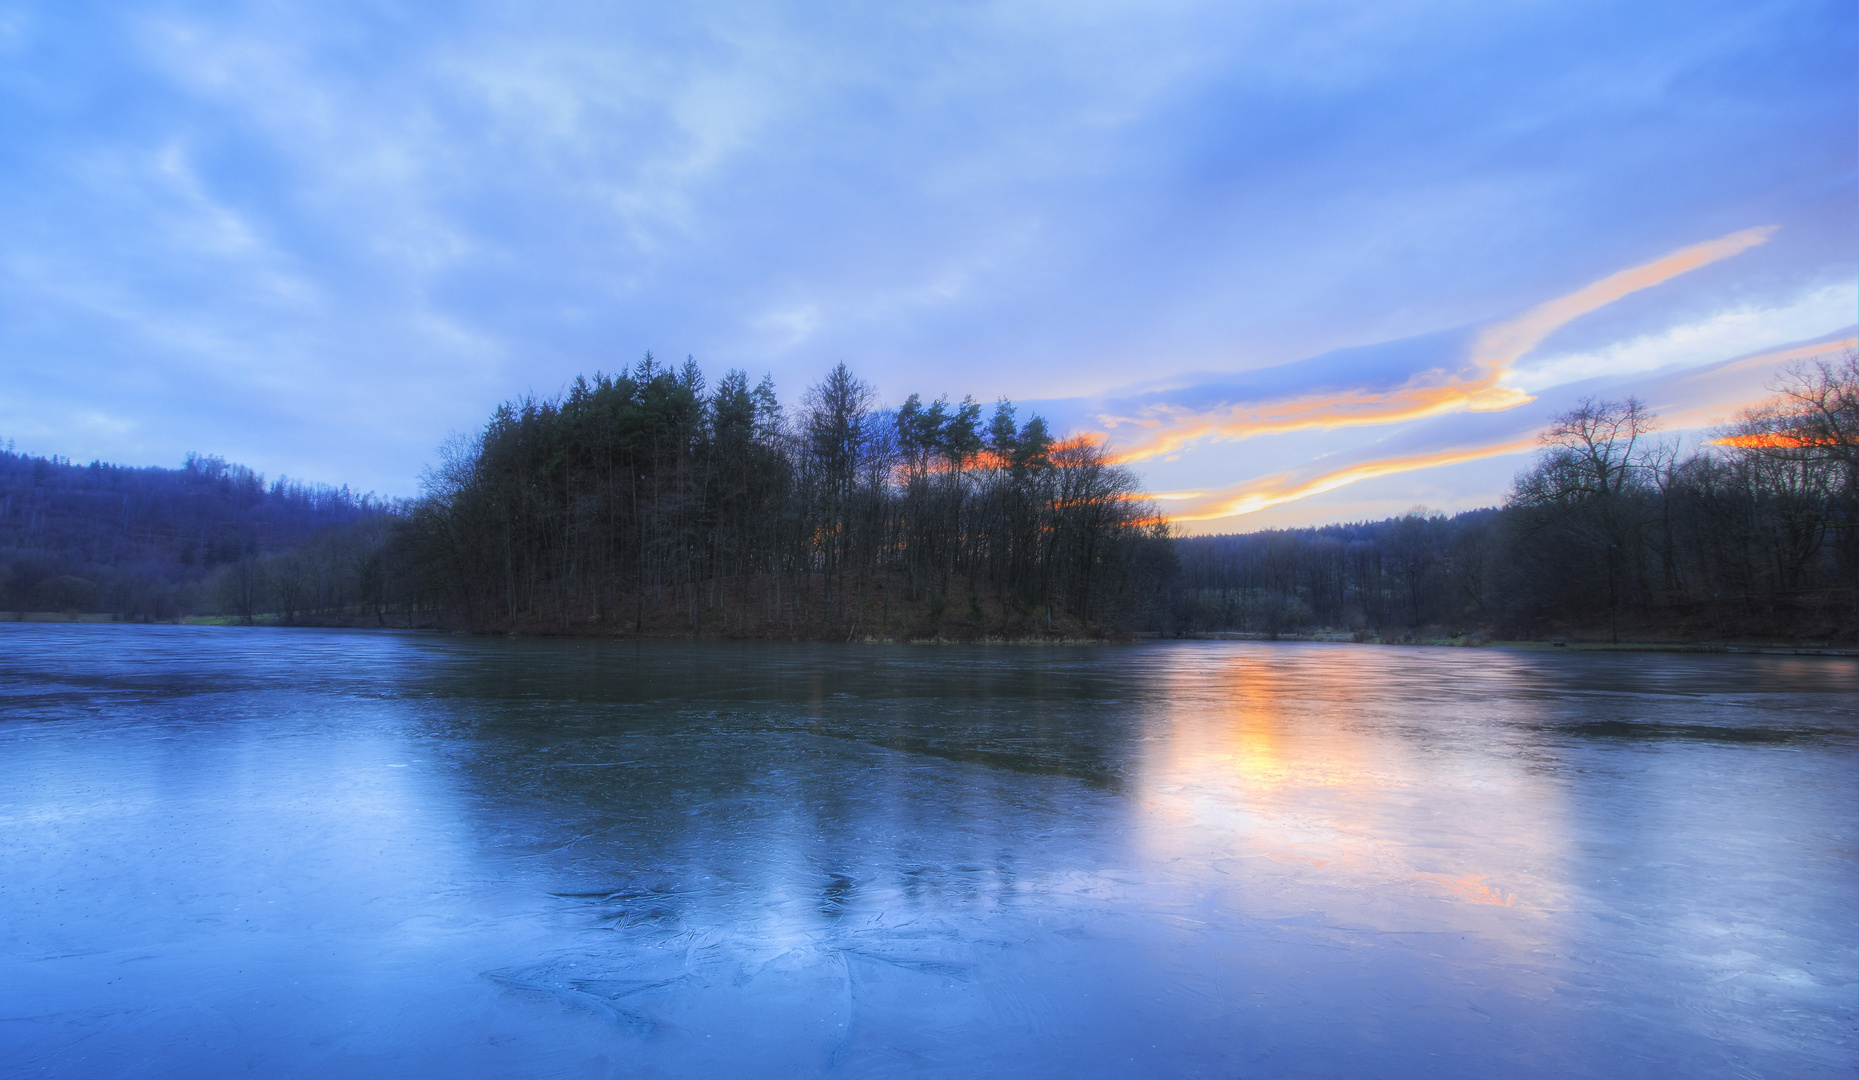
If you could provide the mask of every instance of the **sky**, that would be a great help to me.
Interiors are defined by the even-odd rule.
[[[476,431],[501,400],[559,393],[577,373],[625,369],[644,355],[770,376],[788,402],[842,361],[895,406],[909,393],[1012,400],[1068,431],[1101,434],[1186,532],[1223,532],[1497,504],[1548,418],[1584,397],[1641,396],[1674,436],[1694,440],[1761,397],[1784,363],[1836,352],[1859,333],[1859,19],[1851,2],[1634,3],[1024,2],[889,5],[769,0],[672,4],[301,2],[0,3],[0,442],[31,453],[170,467],[197,450],[280,475],[406,497],[450,433]]]

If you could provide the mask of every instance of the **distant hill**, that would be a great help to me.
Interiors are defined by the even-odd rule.
[[[141,618],[168,618],[204,607],[198,588],[215,566],[289,550],[330,526],[346,526],[393,509],[372,495],[280,478],[268,484],[263,474],[214,456],[189,454],[181,468],[131,467],[95,462],[81,465],[59,457],[36,457],[0,449],[0,610],[110,612]]]

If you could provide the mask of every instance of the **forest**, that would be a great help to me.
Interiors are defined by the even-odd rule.
[[[767,380],[753,387],[735,370],[710,389],[694,362],[672,370],[648,357],[628,373],[576,380],[559,400],[513,402],[500,407],[477,439],[449,447],[405,519],[402,541],[426,602],[446,624],[501,631],[799,638],[827,640],[1059,635],[1093,636],[1152,623],[1174,565],[1166,528],[1132,476],[1089,440],[1056,440],[1037,415],[1022,421],[1004,399],[984,418],[979,402],[910,397],[897,409],[880,409],[873,390],[841,364],[807,392],[789,416]]]
[[[909,399],[890,409],[842,364],[785,408],[770,385],[731,371],[711,386],[692,361],[672,369],[648,357],[628,372],[577,379],[559,398],[504,403],[478,434],[445,445],[415,499],[396,502],[263,477],[219,459],[194,455],[175,471],[0,454],[0,610],[109,612],[137,620],[211,614],[240,621],[417,627],[500,633],[851,640],[1093,638],[1235,632],[1273,636],[1327,634],[1382,641],[1559,638],[1600,641],[1851,641],[1859,627],[1859,356],[1794,366],[1775,385],[1773,398],[1690,450],[1659,434],[1657,417],[1638,400],[1590,400],[1549,422],[1540,452],[1499,506],[1447,516],[1420,509],[1384,521],[1177,538],[1105,445],[1056,437],[1038,415],[1021,419],[1012,403]]]
[[[393,505],[348,490],[295,482],[284,476],[268,484],[262,475],[217,457],[189,454],[180,469],[73,463],[64,458],[21,455],[10,443],[0,451],[0,611],[107,612],[137,620],[163,620],[218,610],[212,587],[229,567],[254,568],[267,559],[281,567],[312,541],[355,547],[378,547],[389,526]],[[352,596],[326,596],[324,604],[348,603]]]
[[[478,434],[443,446],[416,499],[398,503],[274,484],[213,459],[191,459],[183,470],[125,470],[19,457],[0,506],[10,542],[1,554],[13,610],[97,610],[150,619],[185,612],[294,623],[416,626],[499,633],[738,637],[819,640],[1119,636],[1163,620],[1175,561],[1166,526],[1128,472],[1091,440],[1056,438],[1038,415],[1020,419],[1012,403],[909,399],[895,409],[880,409],[875,392],[841,364],[786,409],[767,380],[755,385],[733,370],[711,387],[695,363],[667,367],[648,356],[627,373],[577,378],[559,398],[504,403]],[[303,498],[320,498],[321,516],[283,513]],[[100,538],[125,538],[107,559],[92,557]],[[138,483],[135,507],[108,501]],[[135,583],[161,602],[133,599]]]
[[[1852,643],[1859,626],[1859,463],[1859,355],[1849,352],[1839,361],[1796,365],[1775,384],[1775,396],[1690,452],[1657,434],[1657,418],[1638,400],[1588,401],[1550,421],[1534,464],[1518,476],[1503,506],[1445,517],[1421,509],[1388,521],[1181,539],[1176,629],[1249,631],[1271,635],[1327,630],[1391,639],[1464,637],[1563,638],[1602,641],[1783,640]]]

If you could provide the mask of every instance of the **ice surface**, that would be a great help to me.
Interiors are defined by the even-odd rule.
[[[1858,1018],[1859,668],[1837,658],[1593,654],[1201,642],[1067,648],[596,643],[300,630],[0,624],[0,1074],[41,1076],[783,1076],[1276,1077],[1853,1076]]]

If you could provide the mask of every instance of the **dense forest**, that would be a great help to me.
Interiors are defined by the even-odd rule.
[[[1690,454],[1656,435],[1656,418],[1638,401],[1589,401],[1550,422],[1537,461],[1517,478],[1504,506],[1446,517],[1421,510],[1387,521],[1180,540],[1178,629],[1239,629],[1274,635],[1323,629],[1394,638],[1480,635],[1634,640],[1763,639],[1851,642],[1859,628],[1859,463],[1859,358],[1849,352],[1841,362],[1794,366],[1777,385],[1775,397]]]
[[[1131,475],[1090,440],[1055,438],[1038,415],[1021,421],[1012,403],[910,399],[884,410],[872,390],[840,364],[788,411],[770,386],[731,371],[712,388],[692,361],[672,369],[648,357],[629,372],[577,379],[562,397],[503,404],[477,436],[444,446],[417,499],[399,505],[263,481],[212,459],[191,459],[184,470],[123,470],[32,459],[6,477],[7,507],[58,503],[78,526],[39,528],[9,554],[14,610],[110,610],[134,617],[164,617],[180,609],[250,619],[439,627],[494,632],[825,639],[1107,636],[1163,622],[1175,557],[1166,527]],[[122,513],[60,493],[83,485],[115,492],[109,478],[131,473],[164,484],[175,521],[148,526],[156,493]],[[317,497],[329,505],[292,532],[261,529],[287,500]],[[78,535],[146,537],[133,554],[103,567]],[[224,482],[231,518],[201,519],[191,482]],[[129,584],[99,584],[142,582],[161,605],[132,598]],[[69,586],[54,596],[45,580]]]
[[[770,387],[732,371],[711,387],[693,362],[672,369],[647,358],[630,372],[576,380],[560,398],[506,403],[477,435],[446,445],[416,499],[398,503],[262,477],[218,459],[190,456],[182,469],[132,469],[0,453],[0,610],[112,612],[143,620],[210,613],[242,620],[433,627],[490,632],[807,639],[1026,638],[1235,631],[1269,635],[1328,633],[1386,640],[1564,637],[1597,640],[1786,640],[1852,643],[1859,623],[1859,356],[1791,368],[1772,399],[1689,453],[1657,433],[1657,419],[1638,401],[1589,401],[1550,422],[1537,460],[1518,477],[1503,505],[1448,517],[1423,510],[1377,522],[1176,539],[1104,446],[1053,435],[1039,416],[1020,419],[1012,403],[910,399],[889,410],[842,364],[787,410]]]
[[[280,479],[269,484],[252,470],[214,457],[189,455],[181,469],[136,468],[23,455],[9,445],[0,452],[0,610],[110,612],[137,619],[168,619],[219,607],[208,582],[224,568],[284,558],[313,541],[353,545],[385,534],[393,507],[350,491]]]
[[[766,380],[752,388],[741,372],[729,372],[710,390],[695,363],[667,368],[648,358],[627,374],[578,379],[558,401],[520,401],[500,407],[478,439],[450,447],[406,519],[403,539],[429,602],[450,625],[534,632],[608,632],[834,639],[1099,634],[1153,623],[1174,565],[1166,528],[1128,473],[1088,440],[1055,440],[1037,415],[1019,423],[1013,405],[1002,400],[984,420],[981,404],[911,397],[895,410],[879,409],[874,391],[841,365],[805,394],[789,417]]]

